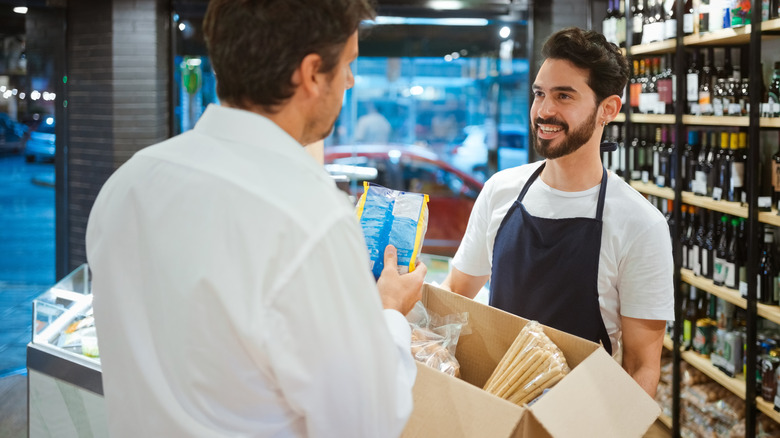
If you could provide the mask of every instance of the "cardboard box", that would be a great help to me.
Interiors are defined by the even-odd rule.
[[[527,320],[427,284],[423,288],[423,302],[430,311],[440,315],[468,311],[471,333],[459,338],[456,354],[461,366],[461,380],[418,363],[418,374],[414,389],[414,409],[402,437],[555,437],[580,437],[618,438],[641,437],[660,414],[659,406],[622,368],[600,345],[548,327],[544,328],[547,335],[561,348],[572,371],[532,406],[518,406],[486,392],[481,389]]]

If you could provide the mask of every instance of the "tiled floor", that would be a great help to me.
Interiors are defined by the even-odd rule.
[[[18,155],[0,155],[0,436],[4,438],[19,438],[27,436],[27,399],[26,346],[31,338],[32,316],[31,300],[55,283],[54,190],[53,186],[54,168],[53,164],[25,163],[24,158]]]

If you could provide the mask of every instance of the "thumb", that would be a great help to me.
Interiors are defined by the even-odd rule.
[[[385,249],[384,256],[384,269],[390,268],[394,271],[397,271],[397,249],[392,245],[388,245]]]

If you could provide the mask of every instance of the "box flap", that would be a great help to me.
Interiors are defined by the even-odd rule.
[[[632,437],[641,437],[660,414],[660,409],[656,402],[601,348],[599,348],[575,368],[549,392],[529,408],[531,412],[551,435],[557,438],[590,436],[623,438]]]
[[[491,395],[467,383],[424,365],[417,363],[418,374],[414,388],[414,403],[415,407],[401,437],[415,438],[420,437],[446,437],[450,438],[465,437],[513,437],[519,421],[526,411],[525,409]]]

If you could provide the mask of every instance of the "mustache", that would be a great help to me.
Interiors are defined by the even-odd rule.
[[[554,118],[545,119],[540,117],[537,117],[534,121],[535,125],[537,126],[541,124],[550,125],[556,125],[561,126],[564,130],[568,130],[568,124],[561,120]]]

